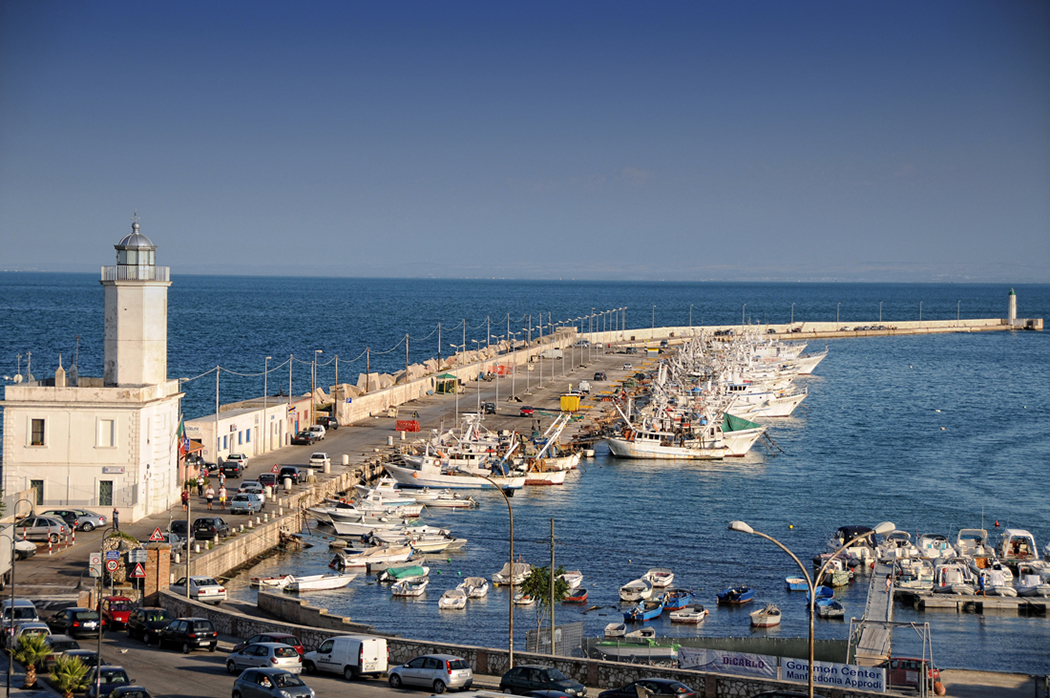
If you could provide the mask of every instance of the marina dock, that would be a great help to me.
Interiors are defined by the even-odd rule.
[[[892,594],[886,582],[892,572],[892,566],[881,562],[876,565],[871,576],[864,615],[855,651],[855,663],[864,666],[874,666],[889,658],[891,654],[892,636],[891,622],[893,613]]]
[[[988,611],[1005,612],[1013,611],[1019,615],[1027,616],[1034,615],[1045,616],[1050,605],[1050,599],[1043,597],[969,596],[954,594],[941,594],[903,590],[896,590],[896,597],[904,603],[911,605],[917,610],[947,610],[959,613],[969,613],[982,614]]]

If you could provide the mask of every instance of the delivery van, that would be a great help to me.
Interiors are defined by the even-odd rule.
[[[388,651],[386,639],[365,635],[345,635],[327,639],[316,650],[306,653],[303,657],[303,669],[308,673],[322,672],[341,673],[348,681],[365,676],[379,676],[388,670]]]

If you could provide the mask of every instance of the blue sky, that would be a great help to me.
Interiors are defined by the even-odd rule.
[[[1050,282],[1050,4],[1043,2],[455,2],[347,3],[187,2],[8,2],[0,4],[0,270],[91,270],[114,261],[112,245],[128,231],[134,209],[173,273],[703,280],[984,281]]]

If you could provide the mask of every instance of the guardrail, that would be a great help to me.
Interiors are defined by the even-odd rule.
[[[170,267],[114,265],[116,266],[102,266],[101,271],[101,281],[125,281],[129,280],[140,281],[151,281],[168,282],[170,278]]]

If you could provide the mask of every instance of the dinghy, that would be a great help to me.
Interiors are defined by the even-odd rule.
[[[484,598],[488,593],[490,586],[488,580],[481,577],[468,577],[456,587],[461,589],[472,599]]]
[[[821,598],[817,600],[815,609],[818,616],[823,618],[840,619],[844,619],[845,611],[841,603],[830,598]]]
[[[319,575],[313,575],[296,577],[283,588],[287,591],[296,592],[338,589],[347,586],[352,580],[356,578],[357,574],[321,574]]]
[[[648,600],[649,601],[643,601],[636,606],[624,613],[624,618],[625,622],[641,622],[651,620],[660,616],[663,610],[663,606],[661,602]]]
[[[656,588],[665,588],[670,586],[673,582],[674,578],[674,574],[670,569],[664,568],[650,568],[642,578],[647,580]]]
[[[686,606],[682,608],[671,612],[670,619],[672,623],[680,623],[697,624],[703,621],[707,617],[708,613],[707,609],[698,604]]]
[[[570,590],[577,589],[582,584],[583,576],[582,572],[578,570],[574,571],[568,571],[558,576],[568,584]]]
[[[653,586],[649,580],[642,578],[630,581],[619,589],[619,597],[622,601],[633,602],[649,599],[652,596]]]
[[[393,596],[398,597],[416,597],[420,596],[424,593],[429,581],[426,577],[423,578],[405,579],[395,583],[391,588]]]
[[[466,608],[467,598],[467,594],[461,589],[456,588],[445,591],[438,602],[438,606],[439,610],[461,610]]]
[[[717,595],[717,603],[727,605],[737,605],[747,603],[753,600],[755,594],[754,590],[745,586],[730,587]]]
[[[579,588],[569,592],[567,596],[563,598],[562,603],[569,604],[582,604],[587,601],[588,593],[587,589],[583,588]]]
[[[778,626],[781,621],[781,610],[774,604],[770,603],[761,609],[751,612],[750,616],[751,620],[751,625],[755,627],[771,627]]]
[[[693,595],[691,591],[679,589],[669,589],[660,597],[664,610],[674,611],[683,608],[692,603]]]
[[[514,605],[523,606],[529,606],[535,604],[535,599],[529,595],[519,592],[514,595],[513,601]]]

